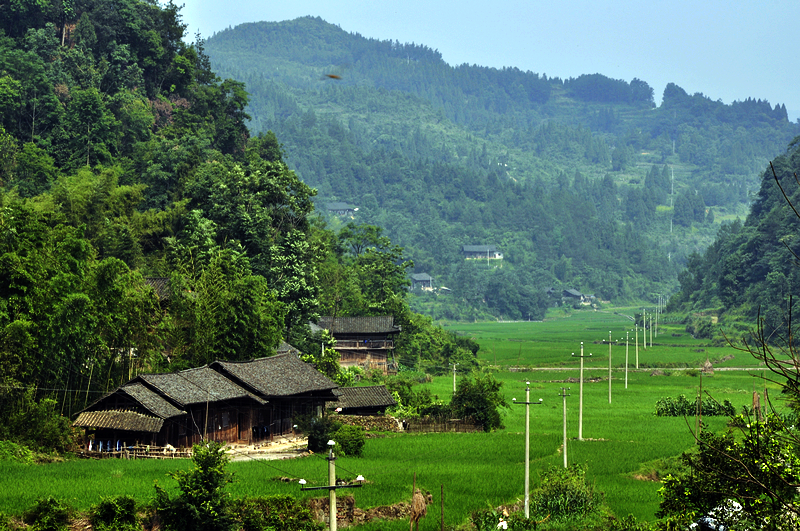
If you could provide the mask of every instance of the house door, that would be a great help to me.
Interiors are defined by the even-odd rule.
[[[241,440],[250,441],[252,437],[251,428],[250,415],[250,411],[238,411],[238,439]]]

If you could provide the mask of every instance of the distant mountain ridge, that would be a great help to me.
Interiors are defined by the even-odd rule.
[[[743,215],[765,167],[800,131],[799,124],[789,122],[785,107],[754,98],[726,105],[669,83],[657,108],[648,83],[635,79],[628,82],[593,73],[563,80],[509,67],[500,69],[469,65],[449,66],[437,51],[423,45],[365,38],[313,17],[277,23],[248,23],[214,34],[205,45],[216,71],[247,83],[252,132],[274,131],[284,146],[288,160],[305,182],[319,190],[317,202],[343,201],[361,207],[354,221],[378,224],[415,259],[415,271],[428,273],[476,304],[492,306],[486,295],[487,278],[475,279],[466,273],[458,249],[465,244],[497,244],[506,255],[503,285],[513,282],[535,293],[555,284],[599,293],[604,298],[646,298],[677,289],[677,274],[691,252],[703,251],[713,239],[719,221]],[[625,234],[638,234],[642,249],[624,248]],[[606,236],[593,229],[607,226]]]

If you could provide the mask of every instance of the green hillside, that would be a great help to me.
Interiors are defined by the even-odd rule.
[[[677,290],[677,275],[691,253],[703,251],[712,241],[721,221],[744,216],[764,166],[800,131],[800,125],[789,123],[784,106],[751,99],[728,106],[670,84],[656,108],[652,90],[643,80],[621,81],[594,74],[563,80],[517,69],[445,64],[438,52],[423,45],[368,39],[309,16],[281,23],[250,23],[218,33],[205,44],[213,65],[224,75],[244,81],[251,96],[248,112],[253,133],[276,132],[284,147],[287,162],[306,183],[318,190],[318,211],[328,202],[345,202],[359,208],[352,219],[382,226],[414,261],[414,270],[432,275],[436,285],[450,287],[449,299],[422,297],[417,302],[436,318],[471,318],[488,313],[507,318],[524,318],[546,303],[538,297],[547,287],[573,288],[614,301],[649,298]],[[501,267],[477,267],[462,260],[461,245],[495,245],[505,255]],[[334,228],[349,219],[330,219]]]

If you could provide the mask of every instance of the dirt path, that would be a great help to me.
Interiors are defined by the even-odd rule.
[[[307,438],[302,437],[294,439],[281,439],[272,443],[266,443],[262,445],[230,445],[228,451],[231,461],[256,460],[266,460],[287,459],[309,455],[307,448]]]

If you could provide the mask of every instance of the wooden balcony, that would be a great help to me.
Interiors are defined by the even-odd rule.
[[[354,340],[338,340],[336,343],[335,349],[361,349],[370,350],[387,349],[385,350],[393,349],[393,340],[364,340],[360,341]]]

